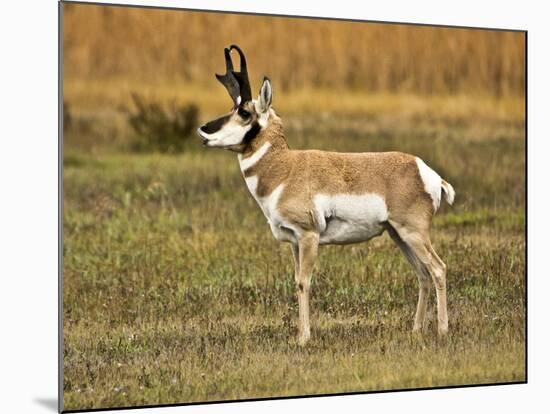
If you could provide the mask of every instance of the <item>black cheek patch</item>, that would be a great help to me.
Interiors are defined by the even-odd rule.
[[[227,122],[231,116],[232,115],[226,115],[221,117],[207,123],[200,128],[204,133],[208,134],[212,134],[220,130]]]
[[[247,144],[251,142],[259,133],[261,131],[261,127],[258,122],[254,121],[250,129],[245,135],[242,141],[243,144]]]

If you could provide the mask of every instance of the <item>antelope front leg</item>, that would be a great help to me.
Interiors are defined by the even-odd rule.
[[[317,257],[319,238],[318,234],[314,233],[305,233],[300,239],[298,243],[299,256],[299,260],[297,284],[299,307],[299,328],[298,341],[299,345],[304,345],[309,340],[310,336],[309,309],[309,297],[311,276],[315,262]]]

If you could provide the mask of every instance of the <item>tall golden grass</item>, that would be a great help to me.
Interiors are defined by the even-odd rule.
[[[225,71],[222,48],[232,43],[238,43],[247,53],[252,81],[256,86],[264,75],[269,75],[282,92],[297,88],[423,94],[467,94],[499,96],[522,96],[524,92],[525,68],[525,36],[519,32],[496,31],[305,19],[105,6],[66,4],[64,8],[64,72],[66,79],[130,79],[150,83],[171,80],[213,87],[213,73]]]

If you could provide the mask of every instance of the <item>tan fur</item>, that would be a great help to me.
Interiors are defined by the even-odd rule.
[[[448,328],[446,297],[446,266],[434,251],[429,238],[429,229],[435,209],[431,197],[425,190],[415,157],[401,152],[365,153],[342,153],[313,150],[290,150],[285,138],[281,121],[272,110],[268,125],[249,143],[242,150],[243,159],[250,157],[267,142],[271,144],[270,148],[255,164],[243,171],[244,177],[257,177],[256,196],[265,197],[272,193],[279,185],[284,183],[284,188],[276,208],[287,221],[303,231],[297,244],[291,244],[295,265],[295,277],[299,302],[299,330],[298,341],[302,346],[310,339],[309,312],[309,296],[311,275],[317,255],[319,236],[316,232],[316,216],[312,198],[317,194],[337,195],[374,193],[383,196],[388,210],[388,221],[387,228],[392,238],[402,250],[418,275],[419,283],[419,296],[413,331],[420,331],[424,325],[431,278],[436,287],[438,315],[438,332],[445,335]]]
[[[434,214],[433,201],[425,191],[414,156],[398,152],[370,153],[343,153],[312,150],[290,150],[284,137],[281,120],[273,115],[269,127],[263,130],[247,147],[242,154],[245,159],[253,154],[268,140],[271,144],[271,148],[256,164],[244,171],[245,177],[258,176],[257,196],[262,197],[269,195],[279,184],[284,183],[285,187],[278,205],[281,214],[304,230],[309,231],[315,227],[312,200],[314,194],[357,194],[374,193],[382,195],[385,199],[390,216],[395,221],[404,223],[410,220],[411,214],[416,219],[420,216],[419,225]]]

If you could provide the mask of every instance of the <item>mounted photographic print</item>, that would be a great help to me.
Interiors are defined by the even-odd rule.
[[[61,2],[60,53],[60,128],[62,171],[62,231],[60,375],[61,410],[69,411],[248,400],[526,382],[526,31],[436,26]]]

